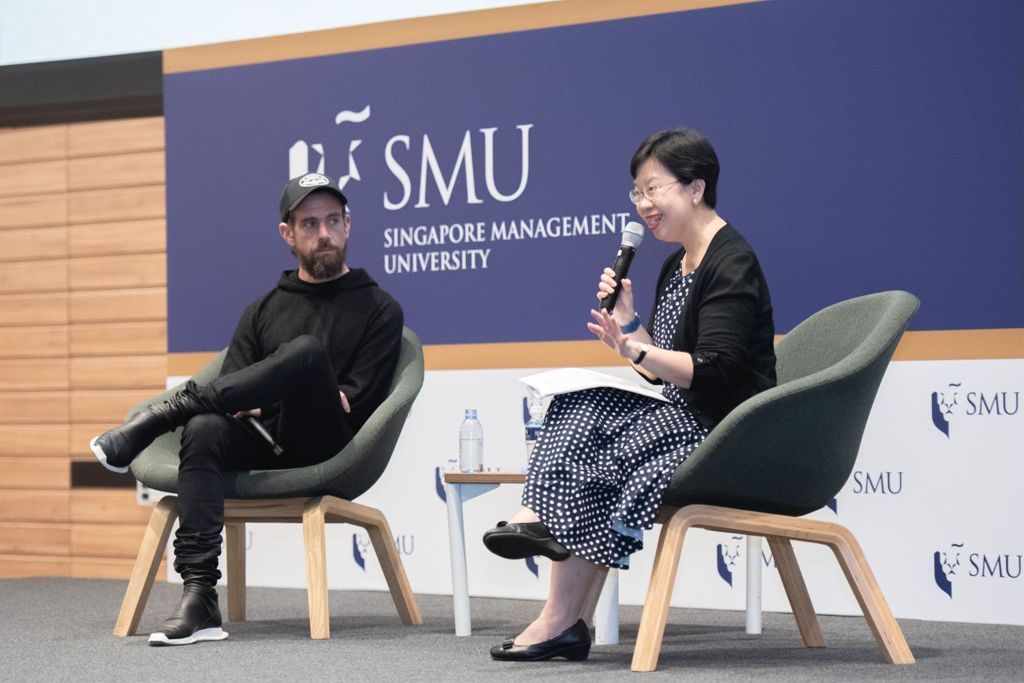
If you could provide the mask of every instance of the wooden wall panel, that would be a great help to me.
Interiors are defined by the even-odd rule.
[[[0,451],[5,455],[17,454],[24,455],[66,457],[68,453],[70,434],[70,426],[66,422],[58,424],[0,424]],[[62,412],[67,415],[66,400]]]
[[[133,524],[143,527],[147,524],[153,509],[151,505],[138,505],[135,488],[124,489],[80,488],[72,490],[70,498],[70,518],[73,523],[103,524],[115,522],[119,524]]]
[[[66,125],[52,127],[0,131],[0,286],[0,576],[66,575],[70,570],[69,489],[70,485],[69,446],[68,263]]]
[[[69,298],[67,292],[48,292],[38,293],[29,293],[0,295],[0,326],[15,325],[49,325],[54,324],[65,325],[68,321]]]
[[[147,117],[149,118],[129,119],[78,124],[70,125],[67,136],[67,154],[69,158],[115,154],[164,149],[164,122],[162,117]]]
[[[69,393],[65,391],[23,391],[21,392],[0,392],[0,424],[66,424],[69,418],[68,407],[68,399]]]
[[[88,157],[69,160],[67,168],[68,187],[73,191],[155,184],[163,185],[165,181],[165,168],[164,151],[157,151],[97,157]]]
[[[18,229],[0,232],[3,242],[3,247],[0,251],[0,262],[19,262],[27,260],[37,260],[63,258],[68,255],[67,238],[67,228],[63,226],[58,227]],[[6,269],[8,265],[1,266]],[[48,270],[44,264],[43,268]]]
[[[89,448],[89,443],[91,439],[112,427],[109,422],[77,422],[70,425],[69,446],[71,461],[95,461],[95,457]]]
[[[95,355],[134,355],[166,353],[166,342],[167,336],[166,321],[147,322],[73,324],[70,328],[70,348],[73,356]]]
[[[161,286],[166,286],[166,255],[162,253],[75,258],[70,261],[68,279],[72,290],[116,289]]]
[[[114,425],[121,423],[130,408],[146,399],[163,390],[162,386],[154,388],[119,390],[72,390],[71,395],[71,422],[79,422],[108,423]]]
[[[34,457],[8,457],[0,454],[0,481],[5,489],[45,489],[68,490],[70,486],[70,465],[68,460],[56,458]]]
[[[67,223],[68,209],[67,195],[58,193],[45,196],[36,196],[0,198],[0,229],[29,227],[61,226]]]
[[[0,327],[0,358],[33,358],[66,357],[69,350],[69,330],[67,326],[47,326],[24,327],[18,326]]]
[[[69,252],[71,256],[91,256],[117,254],[129,254],[151,252],[166,252],[166,222],[163,218],[152,219],[108,222],[104,223],[78,224],[71,226],[69,237]]]
[[[9,294],[29,292],[61,292],[67,290],[68,278],[68,268],[66,259],[58,258],[51,260],[42,260],[23,262],[4,263],[0,269],[0,294]],[[0,240],[4,232],[0,231]]]
[[[8,579],[47,576],[63,577],[70,576],[72,568],[70,558],[65,556],[0,555],[0,579]]]
[[[0,492],[0,521],[29,522],[70,522],[70,505],[68,492],[60,490],[13,490],[9,489]]]
[[[111,290],[101,290],[73,291],[70,296],[70,321],[75,322],[165,321],[167,316],[166,287],[148,287]]]
[[[134,489],[71,489],[71,463],[78,460],[98,467],[87,446],[90,438],[120,421],[129,407],[162,390],[166,375],[166,231],[164,129],[162,117],[0,131],[0,378],[0,577],[55,575],[125,579],[129,575],[151,508],[137,505]]]
[[[135,559],[146,529],[146,524],[93,524],[78,523],[71,525],[70,548],[72,556]]]
[[[151,391],[154,387],[162,387],[166,379],[166,355],[145,355],[147,356],[87,357],[72,358],[70,371],[71,383],[77,389],[144,388]]]
[[[21,522],[0,522],[0,554],[47,555],[60,555],[69,553],[71,535],[70,531],[71,527],[67,524],[57,523]]]
[[[147,186],[78,192],[73,192],[68,195],[68,217],[70,223],[92,223],[136,219],[162,218],[166,215],[165,200],[165,191],[163,185]]]
[[[130,577],[134,564],[134,559],[101,557],[103,558],[82,557],[76,555],[71,558],[69,576],[73,578],[90,579],[107,579],[126,580]],[[155,581],[167,581],[167,567],[166,559],[160,563],[155,577]]]
[[[70,364],[68,358],[58,358],[34,359],[0,359],[0,391],[43,389],[56,390],[65,390],[69,388],[69,378]]]
[[[72,355],[132,355],[166,353],[166,321],[161,321],[147,322],[75,324],[70,327],[70,347]]]
[[[0,197],[35,194],[47,194],[66,191],[68,174],[67,161],[59,160],[32,163],[0,165]]]
[[[67,125],[62,125],[26,128],[0,129],[0,164],[14,164],[24,162],[33,162],[52,159],[62,160],[66,157],[67,134]]]

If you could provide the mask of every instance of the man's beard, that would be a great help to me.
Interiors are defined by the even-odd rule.
[[[299,256],[302,268],[317,280],[326,280],[334,278],[341,274],[344,268],[347,244],[341,250],[332,245],[320,246],[311,254]]]

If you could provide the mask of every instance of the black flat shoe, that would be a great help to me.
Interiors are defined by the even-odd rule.
[[[513,639],[506,640],[499,645],[491,648],[490,653],[493,659],[507,661],[544,661],[559,657],[574,661],[582,661],[588,658],[591,641],[589,630],[581,618],[572,626],[553,638],[540,643],[524,646],[515,644]]]
[[[485,532],[483,536],[484,545],[494,554],[509,559],[520,559],[540,555],[555,561],[562,561],[570,557],[570,551],[553,538],[549,529],[542,522],[524,523],[508,523],[502,520],[496,527]]]

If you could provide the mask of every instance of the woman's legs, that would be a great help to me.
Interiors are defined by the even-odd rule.
[[[528,645],[543,642],[565,631],[580,619],[592,582],[599,570],[599,566],[574,555],[565,561],[552,563],[549,594],[540,615],[515,638],[515,645]]]
[[[508,523],[534,523],[540,521],[538,516],[530,508],[522,507],[519,511],[508,520]]]

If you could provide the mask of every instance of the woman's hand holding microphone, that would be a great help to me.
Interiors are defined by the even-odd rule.
[[[624,278],[621,282],[620,292],[614,307],[610,312],[603,309],[590,311],[595,322],[587,324],[588,329],[605,344],[614,350],[622,357],[631,361],[637,356],[636,343],[630,337],[631,333],[624,333],[622,328],[632,325],[637,316],[634,306],[631,280]],[[614,270],[605,267],[598,285],[597,298],[602,301],[615,290]],[[648,337],[639,327],[637,337]]]

